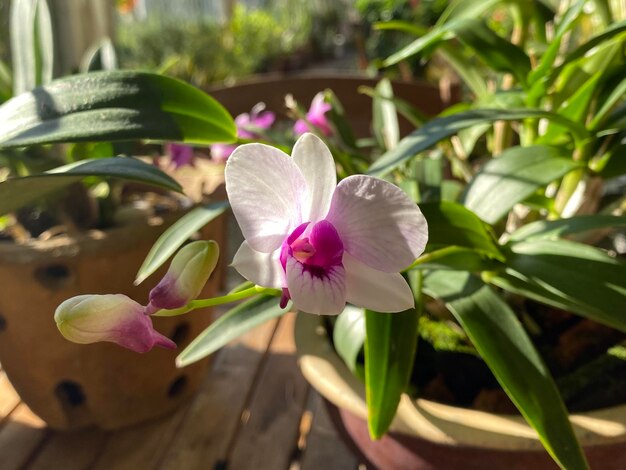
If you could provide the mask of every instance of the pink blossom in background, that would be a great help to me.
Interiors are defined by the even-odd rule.
[[[259,103],[253,107],[250,113],[242,113],[235,118],[235,122],[237,129],[237,134],[239,138],[246,139],[253,139],[261,137],[256,131],[261,131],[269,129],[275,121],[275,113],[268,111],[264,111],[265,107],[265,103]],[[237,147],[238,145],[217,143],[211,146],[211,156],[216,161],[225,162]]]
[[[64,337],[73,342],[84,344],[106,341],[113,342],[139,353],[147,352],[156,346],[171,349],[176,348],[176,344],[165,336],[157,332],[153,327],[151,317],[145,314],[145,308],[125,295],[118,294],[108,295],[82,295],[71,298],[65,301],[56,309],[54,318],[58,328]]]
[[[417,205],[399,188],[381,179],[363,175],[350,176],[337,184],[335,165],[330,151],[320,139],[307,132],[296,142],[291,157],[276,148],[261,144],[248,144],[238,147],[227,162],[225,172],[226,188],[232,209],[245,238],[232,263],[234,268],[247,279],[259,286],[283,289],[282,305],[291,299],[297,309],[314,314],[339,314],[348,303],[382,312],[402,311],[414,306],[413,293],[399,271],[410,265],[423,251],[428,238],[426,221]]]
[[[309,126],[307,122],[319,129],[323,135],[329,136],[333,133],[326,115],[326,113],[332,108],[330,104],[325,102],[323,92],[319,92],[315,96],[312,101],[310,108],[306,115],[306,120],[300,119],[294,124],[294,133],[298,136],[310,131]]]
[[[176,169],[185,166],[193,166],[194,155],[194,151],[192,147],[188,145],[176,143],[167,143],[165,147],[167,153],[170,157],[171,161]]]

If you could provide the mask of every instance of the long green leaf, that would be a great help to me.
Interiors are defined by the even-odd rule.
[[[580,58],[584,57],[587,52],[604,42],[612,39],[616,36],[626,31],[626,21],[620,21],[612,24],[600,33],[592,37],[586,42],[582,44],[572,51],[567,54],[561,63],[550,71],[550,80],[554,79],[565,67]]]
[[[373,120],[372,124],[374,133],[381,147],[386,150],[394,148],[398,143],[400,136],[397,112],[393,100],[393,89],[391,83],[388,79],[383,79],[376,85],[376,94],[373,99]]]
[[[183,141],[200,144],[235,141],[236,129],[231,116],[217,101],[201,91],[179,80],[150,73],[113,71],[82,74],[59,80],[16,97],[0,106],[0,148],[69,141],[128,140],[139,139]]]
[[[343,312],[338,316],[333,329],[333,343],[339,355],[353,373],[358,373],[358,359],[364,346],[366,333],[365,324],[365,313],[363,309],[347,305]]]
[[[228,202],[222,201],[193,209],[168,228],[156,241],[142,264],[136,276],[134,283],[137,286],[158,269],[183,243],[204,226],[222,214],[229,206]]]
[[[13,78],[14,94],[19,94],[51,81],[53,70],[53,37],[50,13],[46,0],[13,0],[11,4],[10,21],[11,45],[13,68]]]
[[[457,272],[433,272],[424,278],[424,292],[443,301],[462,326],[476,348],[508,395],[532,427],[536,430],[543,445],[553,458],[564,470],[588,469],[582,450],[577,442],[564,405],[552,377],[525,331],[512,310],[491,288],[469,273]]]
[[[529,147],[513,147],[506,150],[497,158],[491,160],[483,166],[470,182],[464,195],[463,201],[464,205],[474,212],[484,221],[493,224],[497,222],[509,212],[515,204],[524,200],[540,188],[561,177],[581,165],[567,157],[567,151],[561,147],[537,146]]]
[[[507,259],[508,273],[517,276],[530,284],[535,285],[572,305],[572,310],[593,320],[626,332],[626,318],[623,313],[623,308],[626,303],[626,264],[609,256],[601,250],[584,244],[563,240],[534,239],[511,244]]]
[[[365,315],[366,332],[365,351],[365,364],[366,398],[368,410],[368,423],[370,435],[373,439],[378,439],[387,431],[395,415],[402,394],[406,389],[411,375],[417,344],[418,310],[413,309],[398,313],[380,313],[366,310]]]
[[[528,95],[528,101],[531,106],[535,106],[546,93],[552,78],[550,71],[554,64],[560,50],[563,37],[574,25],[582,13],[586,0],[576,0],[572,6],[568,8],[560,22],[557,26],[555,36],[549,44],[547,49],[541,58],[538,64],[529,75],[529,81],[530,89]]]
[[[557,114],[535,109],[478,109],[458,113],[434,119],[422,127],[401,140],[395,148],[382,155],[369,169],[368,174],[380,177],[385,175],[415,156],[416,154],[425,150],[442,140],[453,135],[459,131],[480,124],[489,123],[500,120],[507,121],[512,121],[530,118],[544,118],[558,123],[567,128],[580,140],[589,134],[584,127]]]
[[[261,324],[288,312],[289,308],[281,309],[277,298],[272,296],[260,295],[238,305],[219,318],[192,341],[180,354],[176,360],[177,367],[184,367],[202,359],[248,331]]]
[[[421,210],[428,223],[429,235],[428,250],[444,247],[453,246],[470,248],[496,259],[503,259],[502,255],[484,222],[475,214],[460,204],[447,201],[420,204]]]
[[[556,239],[570,235],[583,233],[599,229],[614,228],[626,228],[626,216],[598,215],[587,215],[550,221],[539,221],[528,224],[520,228],[511,234],[509,238],[510,242],[525,241],[541,238],[546,239]]]
[[[46,195],[64,188],[83,179],[88,176],[96,176],[106,178],[116,178],[143,183],[175,191],[181,192],[181,185],[152,165],[147,164],[133,158],[117,157],[113,158],[85,160],[60,167],[48,172],[24,177],[12,178],[0,183],[0,215],[13,211]]]
[[[523,86],[526,82],[527,76],[531,69],[530,59],[522,49],[496,34],[493,30],[491,30],[483,20],[473,18],[465,21],[455,29],[456,36],[465,44],[471,48],[488,66],[497,71],[512,73]]]

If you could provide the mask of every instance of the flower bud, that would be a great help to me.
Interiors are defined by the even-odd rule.
[[[57,307],[54,318],[58,328],[64,337],[72,342],[84,344],[102,341],[111,341],[136,352],[143,353],[149,351],[155,346],[172,349],[177,346],[174,342],[154,330],[151,319],[145,312],[144,307],[123,294],[110,294],[108,295],[81,295],[66,300]]]
[[[197,298],[217,264],[219,253],[219,245],[213,241],[197,241],[184,246],[174,257],[168,271],[158,285],[151,290],[149,297],[148,313],[152,313],[160,309],[174,309],[182,307],[191,301]]]

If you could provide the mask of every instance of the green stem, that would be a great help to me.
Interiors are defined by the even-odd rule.
[[[259,286],[255,286],[250,288],[222,296],[206,299],[201,299],[193,300],[181,308],[169,310],[163,309],[153,314],[153,316],[166,317],[181,315],[197,309],[215,306],[230,303],[260,294],[264,294],[278,296],[281,294],[281,290],[266,288]]]

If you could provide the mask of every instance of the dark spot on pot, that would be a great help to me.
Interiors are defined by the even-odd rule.
[[[45,287],[51,290],[55,290],[68,286],[72,280],[73,276],[69,268],[62,264],[52,264],[54,265],[43,266],[36,269],[34,276],[37,281]]]
[[[170,339],[174,342],[179,346],[187,340],[189,336],[190,331],[190,327],[187,322],[183,322],[176,326],[170,337]]]
[[[64,408],[71,408],[80,406],[86,401],[86,397],[81,386],[76,382],[67,380],[59,383],[55,389],[55,394],[60,401]]]
[[[0,314],[0,332],[3,332],[5,329],[6,331],[7,324],[6,320],[4,316]]]
[[[179,395],[186,389],[187,385],[187,377],[183,375],[176,378],[171,384],[169,388],[167,393],[168,397],[173,398]]]

